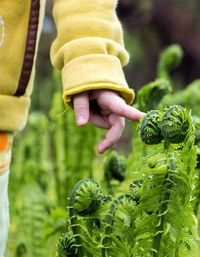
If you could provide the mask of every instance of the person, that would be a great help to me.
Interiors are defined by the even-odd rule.
[[[54,67],[61,70],[63,89],[63,97],[65,104],[74,108],[76,122],[78,126],[83,126],[89,122],[98,127],[108,129],[104,139],[97,145],[97,150],[101,155],[120,138],[125,125],[125,118],[135,121],[140,120],[143,115],[140,111],[130,106],[134,99],[134,91],[128,87],[122,68],[128,61],[129,57],[124,45],[122,27],[116,15],[117,0],[54,0],[53,14],[57,30],[57,36],[52,44],[50,56]],[[45,6],[45,0],[29,0],[25,1],[19,0],[13,1],[1,0],[0,5],[0,108],[0,257],[4,256],[8,231],[9,219],[7,190],[8,186],[9,170],[13,137],[13,132],[22,130],[26,125],[35,70],[35,63]],[[98,111],[93,108],[94,103],[98,105]]]

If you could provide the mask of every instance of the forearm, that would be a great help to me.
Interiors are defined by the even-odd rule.
[[[70,101],[71,95],[87,90],[98,89],[111,89],[119,91],[128,103],[132,103],[134,96],[133,91],[129,89],[122,70],[122,66],[128,63],[128,54],[124,47],[122,27],[117,17],[115,9],[117,4],[117,0],[72,0],[54,0],[54,17],[57,29],[57,36],[51,48],[51,59],[54,66],[62,70],[62,78],[64,89],[64,96],[66,102]]]

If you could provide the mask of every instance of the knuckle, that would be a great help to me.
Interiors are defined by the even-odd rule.
[[[113,109],[114,106],[112,101],[109,101],[107,106],[108,106],[109,111],[110,110],[114,110]]]
[[[74,107],[76,113],[80,113],[88,111],[88,108],[85,104],[77,103]]]
[[[107,136],[106,137],[106,141],[108,142],[108,146],[111,147],[115,142],[116,141],[112,139]]]
[[[121,113],[124,118],[126,115],[126,106],[122,106],[124,107],[121,107]]]
[[[122,129],[124,129],[125,125],[125,119],[124,118],[120,118],[119,121],[119,127]]]
[[[88,109],[87,106],[81,105],[77,105],[75,109],[78,111],[83,110],[84,110],[84,111]]]

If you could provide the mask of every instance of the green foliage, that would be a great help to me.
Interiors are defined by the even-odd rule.
[[[137,108],[142,111],[145,112],[146,112],[152,109],[155,109],[165,95],[169,94],[172,90],[170,82],[167,80],[162,79],[158,79],[146,85],[138,92],[138,99]]]
[[[175,145],[173,139],[171,145],[169,139],[171,132],[165,135],[163,142],[156,147],[151,145],[151,151],[143,157],[139,167],[140,179],[132,182],[129,188],[129,193],[119,196],[108,202],[103,202],[102,191],[97,183],[88,179],[82,180],[74,187],[70,200],[69,213],[71,224],[68,228],[67,234],[72,236],[71,240],[74,241],[73,247],[75,247],[79,256],[127,256],[134,257],[139,256],[162,257],[177,257],[198,256],[200,253],[199,242],[199,238],[197,230],[197,222],[191,204],[196,162],[196,151],[194,133],[194,128],[190,115],[180,106],[174,106],[159,114],[162,118],[166,126],[166,115],[169,120],[174,119],[180,125],[184,126],[187,119],[187,128],[186,133]],[[143,129],[143,133],[148,133],[148,129]],[[58,245],[58,253],[61,248]],[[153,118],[156,113],[152,113]],[[141,126],[145,126],[143,121]],[[147,128],[150,125],[146,123]]]
[[[42,246],[45,244],[43,231],[48,217],[47,208],[47,201],[41,190],[36,183],[32,185],[26,186],[25,185],[19,195],[21,200],[18,207],[20,211],[19,222],[17,228],[18,233],[16,245],[16,257],[26,256],[28,257],[35,256],[39,256],[41,257],[46,256],[45,248]]]

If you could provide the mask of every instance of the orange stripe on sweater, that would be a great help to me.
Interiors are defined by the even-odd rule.
[[[9,147],[10,143],[9,138],[7,134],[3,132],[0,132],[0,153],[1,153],[5,152],[8,147]]]

